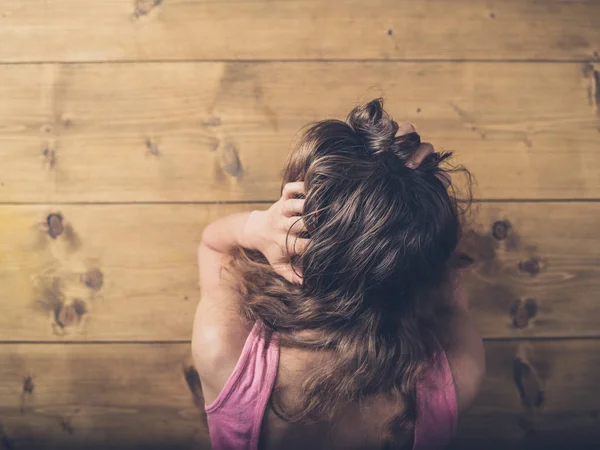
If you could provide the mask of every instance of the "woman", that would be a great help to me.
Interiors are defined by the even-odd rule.
[[[322,449],[443,448],[455,432],[458,415],[468,408],[479,390],[485,369],[482,341],[468,313],[458,271],[451,262],[460,236],[462,211],[456,198],[448,192],[451,177],[440,166],[451,154],[437,154],[430,144],[423,143],[411,125],[398,126],[384,110],[380,98],[352,110],[346,121],[322,120],[308,128],[289,156],[284,172],[281,198],[267,210],[233,214],[206,226],[198,253],[202,294],[195,318],[192,345],[195,364],[201,379],[213,449]]]

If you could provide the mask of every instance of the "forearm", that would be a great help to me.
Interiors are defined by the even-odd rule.
[[[247,212],[236,213],[220,218],[206,226],[202,235],[202,243],[213,250],[222,253],[227,253],[232,247],[241,246],[250,249],[254,249],[255,247],[250,236],[245,232],[247,223],[253,211]]]

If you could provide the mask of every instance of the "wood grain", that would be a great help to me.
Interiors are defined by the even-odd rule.
[[[266,208],[265,204],[209,205],[61,205],[56,207],[27,205],[0,207],[0,309],[0,340],[10,341],[115,340],[188,340],[191,333],[192,319],[199,297],[196,250],[204,226],[220,216],[237,211]],[[600,291],[600,244],[596,237],[600,214],[600,203],[494,203],[476,204],[474,231],[467,233],[462,248],[471,266],[466,282],[474,315],[485,337],[570,336],[599,336],[600,311],[595,303]],[[491,229],[497,221],[510,221],[510,228],[504,241],[493,238]],[[47,226],[48,215],[60,215],[60,220],[53,216],[54,227]]]
[[[234,59],[459,59],[555,59],[559,60],[590,59],[600,48],[600,8],[596,2],[548,0],[543,2],[514,0],[492,3],[482,0],[461,0],[450,3],[443,0],[420,1],[416,0],[379,0],[367,2],[358,0],[246,1],[162,0],[108,1],[78,0],[9,0],[3,2],[0,11],[0,42],[11,44],[0,46],[0,61],[64,61]]]
[[[508,448],[523,449],[562,448],[588,449],[597,448],[600,441],[599,419],[600,401],[595,387],[600,381],[600,342],[596,340],[549,341],[531,342],[486,342],[487,375],[479,397],[469,412],[461,419],[455,448],[464,449],[504,449]]]
[[[486,337],[551,336],[599,336],[598,326],[586,321],[597,313],[596,298],[600,289],[600,273],[597,269],[600,262],[600,246],[595,236],[600,217],[600,203],[491,203],[475,204],[472,212],[474,221],[459,247],[473,262],[465,278],[473,314]],[[504,237],[493,229],[501,224],[508,227]]]
[[[397,120],[411,122],[436,148],[456,151],[456,163],[464,164],[477,177],[476,197],[491,199],[600,198],[600,119],[592,89],[596,79],[593,66],[581,64],[531,63],[284,63],[151,63],[147,64],[35,65],[0,66],[0,202],[105,202],[242,201],[276,200],[285,157],[298,130],[309,122],[329,118],[344,118],[355,104],[382,95],[388,99],[387,107]]]
[[[190,368],[189,344],[4,344],[0,346],[0,405],[2,431],[14,449],[31,448],[75,448],[84,444],[88,448],[142,448],[208,448],[208,435],[201,408],[203,402],[197,389],[198,385]],[[480,396],[469,413],[461,417],[457,442],[463,448],[503,448],[556,448],[552,445],[574,439],[573,448],[582,443],[599,442],[598,415],[600,400],[596,387],[600,381],[600,343],[596,340],[563,341],[549,340],[525,342],[486,342],[487,376]],[[542,401],[535,406],[524,406],[541,393]],[[526,385],[524,399],[518,385]]]
[[[180,449],[209,449],[209,439],[203,411],[203,400],[197,401],[189,387],[190,374],[189,344],[134,345],[130,344],[90,345],[24,345],[2,344],[0,348],[0,431],[3,435],[3,449],[121,448]]]
[[[248,209],[253,205],[141,205],[137,206],[79,205],[55,208],[40,206],[6,206],[0,208],[0,283],[3,287],[0,302],[4,311],[0,319],[0,340],[156,340],[189,339],[194,312],[199,299],[197,249],[204,226],[222,215]],[[60,215],[62,226],[54,233],[47,223],[48,215]]]

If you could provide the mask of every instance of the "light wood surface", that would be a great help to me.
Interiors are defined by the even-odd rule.
[[[0,347],[0,404],[2,431],[16,449],[28,448],[32,443],[41,448],[62,448],[85,444],[97,448],[110,444],[118,448],[139,448],[145,445],[149,448],[207,448],[208,437],[202,405],[201,392],[190,362],[189,343],[175,344],[5,344]],[[551,445],[559,437],[576,438],[579,431],[579,439],[597,439],[600,435],[597,430],[599,397],[596,388],[599,382],[600,347],[597,340],[579,340],[565,341],[486,342],[488,375],[479,398],[469,413],[461,417],[457,442],[464,448],[473,448],[475,442],[486,448],[509,443],[509,448],[523,448],[530,441]]]
[[[209,449],[209,439],[201,399],[199,407],[187,382],[196,390],[197,386],[190,375],[189,344],[156,344],[152,345],[114,344],[109,345],[53,344],[24,345],[2,344],[0,349],[0,435],[5,449],[120,448],[140,448]]]
[[[267,205],[250,203],[219,205],[63,205],[57,207],[28,205],[0,207],[0,283],[3,287],[0,297],[0,340],[10,341],[115,340],[187,340],[191,334],[192,319],[199,297],[196,251],[204,226],[222,215],[252,209],[264,209]],[[466,277],[472,311],[485,337],[568,336],[599,336],[600,311],[596,303],[600,290],[599,262],[600,244],[596,237],[600,214],[600,203],[497,203],[474,204],[473,214],[478,220],[465,235],[462,251],[473,261]],[[506,239],[498,240],[491,235],[494,223],[507,220],[511,225]],[[61,226],[48,227],[46,218],[53,214],[61,214]],[[526,302],[534,303],[535,312],[528,311]]]
[[[3,287],[0,300],[4,312],[0,317],[0,340],[154,340],[189,339],[194,312],[199,299],[197,249],[204,226],[221,215],[246,209],[252,205],[75,205],[64,205],[57,208],[42,206],[0,206],[0,268],[0,283]],[[47,217],[52,214],[61,214],[64,231],[57,235],[47,224]]]
[[[600,122],[591,90],[596,76],[582,64],[440,63],[166,63],[157,64],[27,65],[0,66],[0,202],[248,201],[275,200],[286,155],[298,130],[309,122],[329,118],[344,118],[354,104],[382,95],[388,99],[387,107],[397,120],[411,122],[436,148],[456,151],[456,163],[465,165],[476,176],[475,196],[489,199],[600,198]],[[351,74],[352,83],[340,82]]]
[[[188,358],[192,319],[199,297],[196,250],[204,225],[227,213],[264,207],[278,197],[282,167],[296,133],[309,122],[329,118],[343,119],[353,105],[382,95],[395,120],[412,123],[439,150],[454,150],[456,164],[463,164],[475,175],[475,218],[459,247],[472,312],[486,341],[488,373],[481,395],[469,414],[462,418],[454,449],[600,449],[599,344],[600,242],[597,238],[600,209],[600,4],[594,0],[370,0],[5,0],[0,3],[0,449],[209,449],[209,440],[198,381]]]
[[[600,46],[600,9],[596,1],[516,0],[493,2],[482,0],[460,0],[449,3],[443,0],[413,1],[376,0],[367,2],[356,0],[249,1],[163,0],[108,1],[77,0],[4,0],[0,10],[0,61],[63,61],[233,59],[456,59],[535,59],[580,60],[593,58]]]

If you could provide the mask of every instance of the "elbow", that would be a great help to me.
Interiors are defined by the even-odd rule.
[[[214,240],[211,224],[208,224],[202,232],[200,242],[198,246],[198,250],[199,254],[202,250],[208,249],[211,250],[218,251],[212,243]]]

